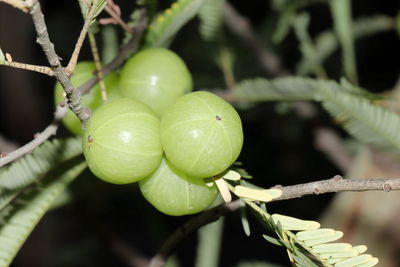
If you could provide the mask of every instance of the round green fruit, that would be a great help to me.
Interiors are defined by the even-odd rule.
[[[160,132],[159,128],[160,122],[158,118],[151,109],[144,104],[134,100],[126,98],[120,98],[99,107],[90,118],[83,136],[83,152],[90,169],[96,176],[105,181],[117,184],[125,184],[137,181],[147,176],[159,166],[162,156],[162,147],[160,141]]]
[[[76,66],[74,74],[71,78],[72,85],[76,88],[82,85],[93,77],[95,70],[96,70],[94,62],[79,62]],[[98,84],[90,90],[87,94],[82,95],[81,100],[82,106],[89,107],[92,111],[96,109],[101,103],[101,97],[99,85]],[[118,74],[113,73],[108,75],[105,79],[105,83],[109,97],[110,101],[114,99],[120,98],[122,95],[119,88],[119,78]],[[67,129],[71,132],[76,135],[82,135],[83,133],[80,120],[76,116],[73,112],[69,110],[66,115],[63,119],[63,123]],[[67,100],[64,96],[64,91],[61,85],[57,81],[55,88],[55,103],[58,104],[61,102]]]
[[[131,97],[144,103],[151,107],[160,117],[166,109],[173,105],[176,100],[184,94],[192,91],[192,80],[191,75],[187,67],[180,57],[170,50],[162,48],[149,48],[141,51],[128,60],[122,69],[121,78],[121,87],[123,96]]]
[[[241,121],[239,115],[231,105],[216,95],[206,92],[194,92],[186,95],[177,100],[173,107],[169,109],[161,119],[161,140],[164,151],[168,160],[177,168],[188,175],[201,178],[214,176],[220,173],[226,169],[236,160],[240,153],[243,142],[243,134]]]
[[[158,169],[149,176],[139,182],[140,189],[144,197],[158,210],[166,214],[176,216],[192,214],[202,211],[211,205],[218,195],[218,190],[214,184],[212,187],[206,185],[203,179],[191,177],[178,170],[163,158],[163,159]]]

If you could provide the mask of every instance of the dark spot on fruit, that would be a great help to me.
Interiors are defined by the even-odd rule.
[[[93,138],[90,134],[88,137],[88,141],[89,143],[93,142]]]
[[[218,115],[215,116],[216,120],[221,121],[223,119]]]

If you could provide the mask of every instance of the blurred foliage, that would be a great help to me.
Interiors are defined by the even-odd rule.
[[[321,126],[333,128],[345,139],[351,136],[340,128],[341,123],[350,134],[362,141],[384,149],[398,147],[398,118],[396,105],[389,110],[385,108],[396,99],[392,94],[388,97],[380,94],[395,87],[398,80],[400,56],[398,34],[395,29],[399,30],[399,6],[393,0],[388,2],[337,0],[333,1],[317,0],[229,1],[189,0],[169,1],[115,1],[121,7],[122,17],[131,27],[137,24],[137,5],[148,7],[152,25],[142,45],[169,46],[184,59],[193,75],[196,89],[214,90],[227,87],[227,76],[237,84],[232,93],[242,103],[236,103],[243,121],[245,143],[240,159],[242,166],[253,178],[252,182],[265,188],[278,184],[295,184],[327,178],[341,172],[326,156],[314,146],[314,129]],[[189,218],[167,217],[154,210],[141,196],[136,185],[120,186],[105,184],[86,171],[70,186],[69,195],[62,204],[48,213],[32,233],[11,266],[128,266],[129,264],[114,241],[125,243],[137,254],[150,257],[170,233]],[[53,108],[52,91],[54,80],[37,74],[24,76],[23,71],[1,68],[0,73],[0,134],[19,143],[24,143],[51,121]],[[213,263],[222,266],[288,266],[288,258],[284,249],[265,242],[261,237],[265,230],[250,216],[244,216],[240,219],[237,214],[228,215],[218,235],[205,229],[199,235],[214,235],[214,245],[221,241],[219,253]],[[46,63],[33,34],[15,34],[31,28],[31,21],[22,19],[23,14],[2,4],[0,10],[0,62],[7,51],[21,62]],[[13,180],[5,179],[12,184],[40,185],[41,190],[26,193],[27,202],[15,203],[18,210],[31,210],[29,201],[37,201],[59,183],[63,187],[63,166],[69,166],[64,178],[69,181],[76,177],[80,171],[79,160],[68,149],[55,155],[50,153],[45,161],[53,167],[56,162],[60,166],[54,174],[50,169],[28,170]],[[50,35],[61,58],[67,62],[83,22],[81,18],[78,4],[64,1],[42,1]],[[281,78],[272,77],[258,64],[259,54],[231,32],[222,24],[224,2],[231,4],[252,25],[257,37],[267,49],[281,60],[283,68],[293,76]],[[268,210],[303,218],[317,219],[323,211],[327,212],[332,196],[324,195],[269,204]],[[199,253],[207,247],[203,237],[190,236],[177,252],[170,266],[195,266],[197,239],[201,241]],[[100,47],[109,59],[115,54],[116,40],[121,43],[125,35],[118,26],[99,26],[106,39],[113,38],[113,42],[100,42]],[[303,118],[287,100],[316,100],[323,105],[310,104],[315,113],[312,118]],[[87,44],[82,51],[81,60],[92,58]],[[16,82],[27,80],[36,91],[28,92],[26,87]],[[62,128],[57,137],[64,138],[69,134]],[[6,213],[8,220],[19,213]],[[24,103],[40,103],[36,108]],[[399,251],[399,245],[393,244],[392,250]],[[30,166],[32,155],[24,161]],[[332,79],[321,82],[315,77]],[[43,183],[36,184],[37,178],[44,179]],[[2,175],[8,170],[1,168],[0,183]],[[325,109],[336,118],[334,122]],[[50,202],[46,200],[46,209],[50,208]],[[43,215],[35,214],[36,221]],[[345,75],[352,83],[342,79]],[[274,104],[266,101],[283,101]],[[277,233],[284,237],[281,228]],[[16,25],[12,29],[6,25]],[[106,17],[104,12],[98,16]]]

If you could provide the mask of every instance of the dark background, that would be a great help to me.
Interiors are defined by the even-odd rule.
[[[116,252],[115,244],[121,242],[145,257],[150,257],[172,231],[191,217],[169,217],[158,212],[143,199],[136,185],[116,186],[102,182],[86,171],[70,188],[72,199],[67,205],[49,212],[38,225],[14,261],[14,266],[127,266],[123,258]],[[318,115],[311,120],[303,119],[293,112],[282,114],[277,112],[277,103],[262,103],[251,108],[239,111],[243,121],[245,140],[243,150],[239,159],[245,168],[254,178],[253,182],[259,186],[268,187],[278,184],[288,185],[329,178],[341,172],[322,152],[314,148],[314,129],[318,126],[334,127],[342,137],[347,137],[316,104]],[[52,120],[54,111],[53,94],[54,79],[44,75],[0,66],[0,135],[20,145],[30,141],[34,134],[43,130]],[[365,38],[356,42],[356,53],[360,85],[375,93],[393,88],[398,78],[400,53],[399,39],[394,30]],[[252,234],[247,238],[241,229],[240,216],[236,213],[226,217],[224,230],[220,266],[233,266],[241,260],[264,260],[289,266],[285,250],[267,243],[262,237],[263,230],[254,219],[250,219]],[[198,20],[194,19],[179,32],[171,46],[185,61],[192,72],[196,89],[225,88],[224,80],[221,72],[214,62],[215,47],[202,41],[198,33]],[[0,2],[0,46],[3,51],[12,54],[14,61],[46,65],[46,60],[40,48],[35,42],[35,32],[29,16]],[[50,36],[63,63],[67,64],[83,22],[76,2],[65,0],[52,1],[41,1],[48,26]],[[260,38],[275,50],[287,69],[293,71],[296,63],[300,58],[297,41],[292,32],[280,46],[274,46],[270,40],[277,18],[277,13],[273,11],[269,1],[231,1],[238,11],[249,18]],[[268,210],[308,219],[317,219],[331,199],[332,195],[322,195],[270,204]],[[249,49],[228,32],[228,41],[235,53],[235,80],[266,75]],[[399,9],[398,1],[353,1],[353,16],[384,14],[394,17]],[[313,36],[333,25],[327,4],[316,4],[307,9],[311,15],[310,31]],[[178,257],[183,266],[192,266],[195,257],[196,237],[194,233],[178,248]],[[330,78],[337,79],[341,77],[340,53],[336,51],[325,64]],[[116,1],[122,8],[125,19],[134,7],[134,1]],[[80,60],[91,59],[87,42],[81,54]],[[69,135],[62,127],[57,134],[62,137]]]

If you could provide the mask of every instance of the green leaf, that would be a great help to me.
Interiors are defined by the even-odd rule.
[[[208,41],[217,41],[221,36],[222,24],[223,20],[222,15],[222,9],[226,0],[206,0],[204,4],[201,8],[199,12],[200,24],[199,28],[200,34],[203,40]]]
[[[149,30],[146,35],[146,46],[155,47],[166,47],[175,34],[190,20],[197,14],[202,6],[206,0],[178,0],[173,3],[171,7],[155,18],[151,24]]]
[[[5,208],[0,211],[0,266],[8,266],[11,262],[31,232],[39,221],[50,207],[52,203],[68,185],[71,182],[85,169],[86,165],[82,158],[75,158],[62,165],[54,171],[45,175],[41,182],[31,187],[24,190],[20,193],[19,197]]]
[[[297,11],[301,6],[301,0],[294,0],[292,1],[286,1],[283,8],[282,6],[279,13],[280,13],[276,29],[272,37],[273,42],[277,43],[281,43],[289,33],[292,23],[295,18]]]
[[[251,232],[250,227],[248,220],[245,206],[242,206],[240,209],[241,217],[241,221],[243,230],[246,235],[246,236],[250,236]]]
[[[293,25],[295,32],[296,36],[300,43],[299,45],[303,58],[308,61],[312,70],[318,77],[322,78],[326,77],[326,74],[324,68],[318,60],[315,46],[308,32],[308,26],[310,21],[310,17],[308,13],[302,13],[298,15],[293,21]],[[300,70],[296,70],[297,73]]]
[[[274,79],[256,78],[244,80],[238,83],[233,90],[233,95],[236,101],[253,101],[257,102],[262,101],[288,101],[311,100],[318,100],[319,93],[321,90],[321,85],[324,85],[334,91],[343,91],[354,95],[358,95],[373,100],[381,99],[384,97],[369,92],[362,88],[354,86],[344,79],[341,80],[340,84],[332,80],[319,80],[292,76]]]
[[[0,48],[0,64],[5,62],[5,56]]]
[[[400,135],[398,134],[400,130],[400,117],[396,114],[382,107],[373,104],[365,98],[357,96],[338,90],[333,90],[323,82],[321,85],[319,95],[325,109],[335,117],[337,121],[341,123],[348,132],[355,137],[365,143],[387,150],[400,150]]]
[[[334,23],[334,29],[341,45],[343,51],[342,55],[342,59],[344,67],[344,71],[348,79],[353,83],[357,83],[357,75],[355,55],[354,46],[354,39],[352,27],[351,0],[331,0],[329,2]]]
[[[195,267],[216,267],[218,266],[220,251],[222,236],[223,234],[224,218],[221,218],[215,222],[214,222],[203,227],[198,231],[198,235],[199,239],[198,240],[197,255],[195,265]]]
[[[263,78],[257,78],[245,80],[237,84],[233,90],[235,99],[242,101],[286,101],[309,100],[313,100],[317,90],[316,85],[316,80],[306,78],[292,77],[287,77],[283,78],[279,78],[271,80]]]
[[[33,153],[26,156],[8,166],[2,168],[0,172],[0,207],[2,206],[1,197],[5,190],[15,190],[23,188],[27,186],[36,180],[40,179],[41,177],[51,169],[56,167],[57,165],[82,153],[82,146],[80,138],[72,138],[64,140],[56,139],[52,141],[47,141],[33,151]]]
[[[264,239],[265,239],[269,242],[278,246],[282,246],[282,244],[280,240],[276,238],[274,238],[270,236],[263,234]]]
[[[385,15],[377,15],[369,17],[361,17],[355,20],[352,26],[353,34],[355,39],[359,39],[373,34],[379,33],[384,31],[393,30],[394,24],[393,18]],[[318,35],[315,40],[315,56],[316,60],[321,64],[338,48],[338,40],[334,32],[330,30],[328,30]],[[304,56],[297,66],[297,73],[300,75],[307,75],[312,72],[312,65]]]

